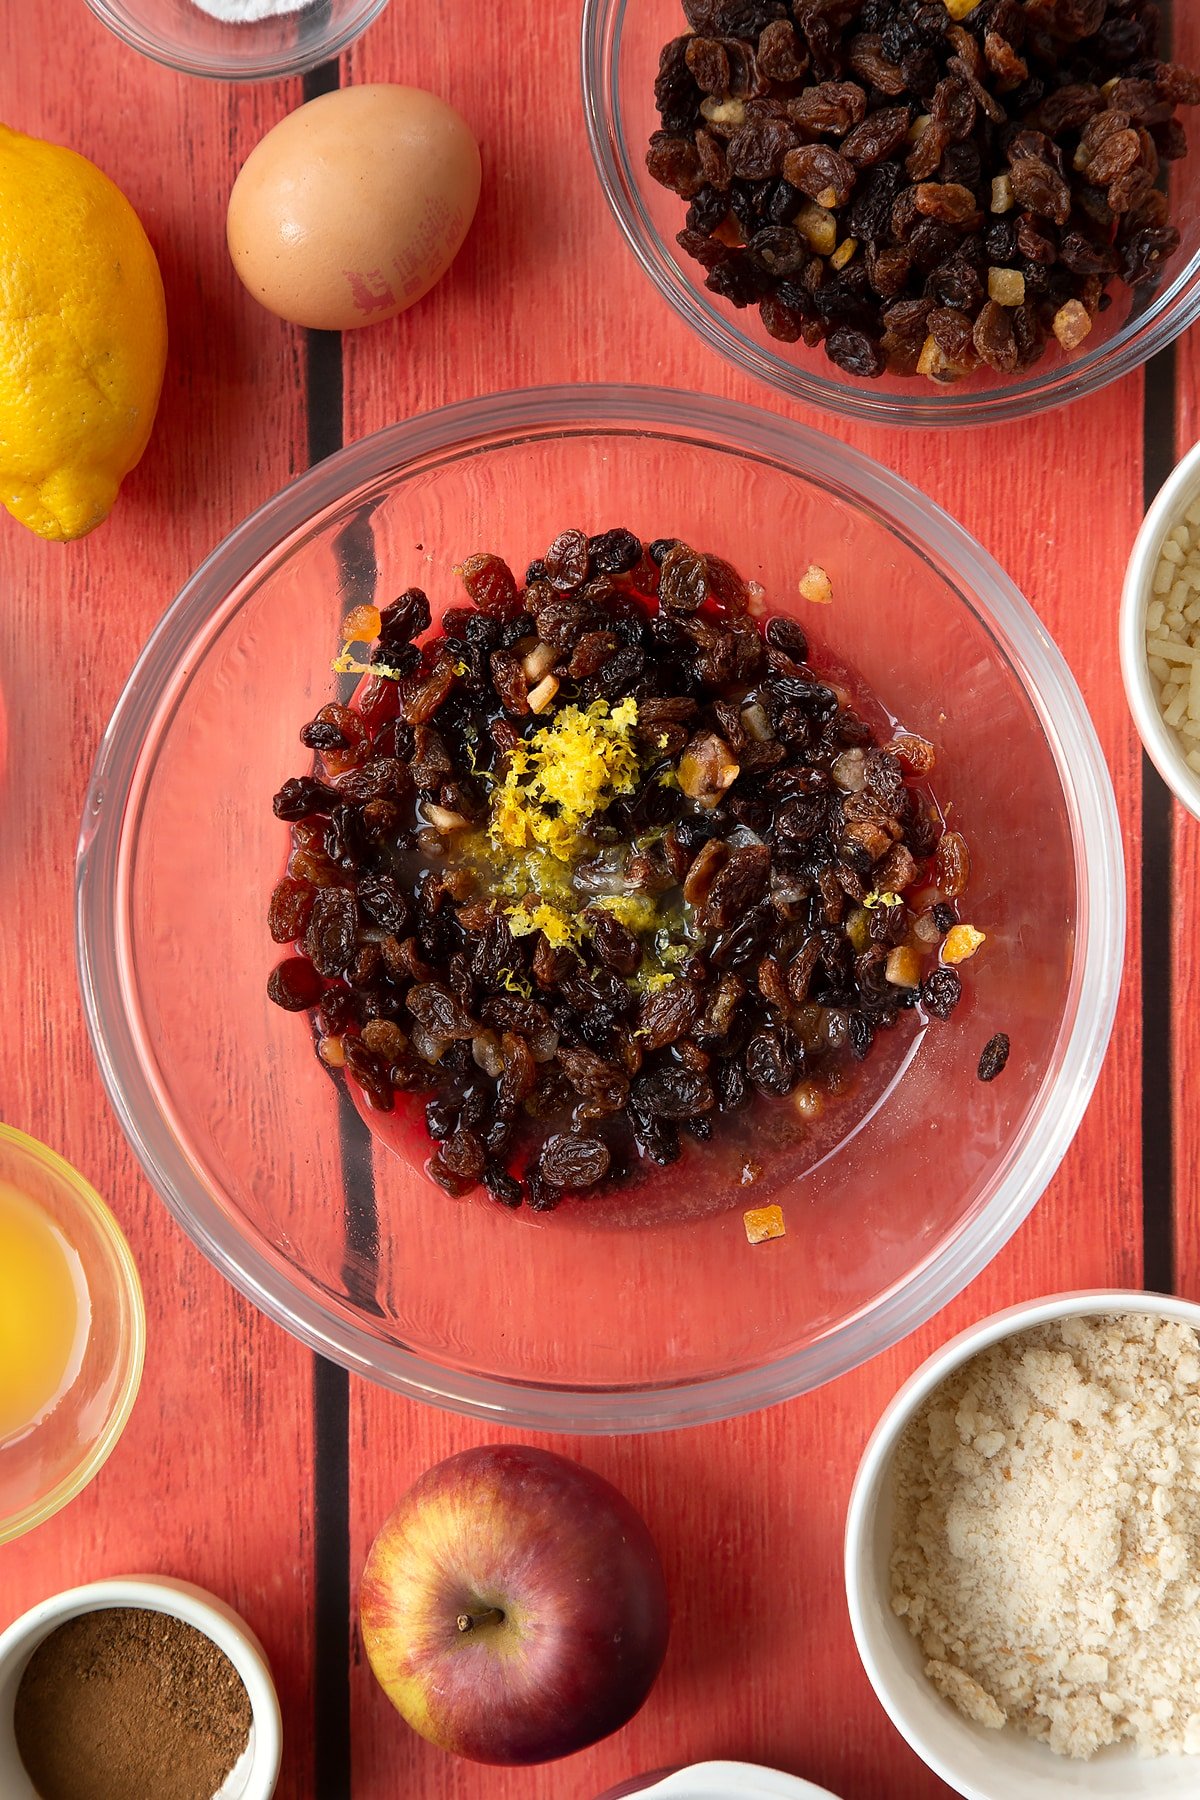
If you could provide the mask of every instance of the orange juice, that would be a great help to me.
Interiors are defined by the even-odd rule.
[[[47,1416],[78,1375],[88,1334],[89,1306],[81,1260],[57,1226],[42,1209],[16,1189],[0,1181],[0,1446],[23,1434]]]

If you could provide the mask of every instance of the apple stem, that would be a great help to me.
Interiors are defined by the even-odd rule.
[[[460,1633],[467,1633],[483,1626],[503,1624],[505,1616],[501,1609],[493,1607],[477,1613],[463,1612],[457,1616],[457,1627]]]

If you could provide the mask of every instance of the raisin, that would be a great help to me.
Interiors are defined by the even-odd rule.
[[[745,582],[733,565],[719,557],[708,555],[705,559],[709,593],[727,617],[739,617],[746,612],[749,601],[749,591]]]
[[[677,1161],[681,1153],[677,1126],[664,1119],[647,1114],[631,1104],[629,1111],[629,1119],[639,1151],[648,1160],[659,1166],[667,1166]]]
[[[389,1066],[372,1052],[360,1039],[352,1038],[345,1043],[345,1065],[347,1072],[363,1090],[370,1105],[374,1110],[388,1112],[394,1109],[394,1087]]]
[[[705,1074],[679,1066],[667,1065],[636,1079],[632,1087],[632,1097],[640,1111],[649,1117],[674,1123],[711,1110],[715,1103],[715,1096],[710,1082]]]
[[[629,1082],[623,1071],[605,1058],[587,1049],[560,1047],[559,1061],[571,1085],[589,1104],[589,1115],[595,1117],[618,1112],[625,1107],[629,1094]]]
[[[295,942],[303,936],[309,920],[318,890],[309,882],[290,876],[284,876],[274,889],[269,908],[269,930],[273,941],[280,944]]]
[[[572,1136],[557,1132],[548,1137],[542,1149],[538,1167],[542,1179],[552,1187],[573,1191],[580,1191],[595,1186],[608,1173],[611,1157],[608,1147],[599,1137]]]
[[[943,157],[950,143],[950,134],[945,124],[931,117],[921,135],[905,160],[905,171],[914,183],[926,182],[938,172]]]
[[[318,717],[305,726],[300,733],[300,741],[305,747],[315,751],[343,750],[349,747],[349,741],[339,725],[332,721]]]
[[[409,924],[410,909],[395,877],[380,875],[369,877],[360,882],[357,889],[358,901],[364,913],[387,932],[400,936]]]
[[[1120,270],[1123,278],[1129,285],[1136,286],[1157,279],[1164,265],[1180,248],[1181,240],[1179,232],[1173,226],[1140,230],[1119,245]]]
[[[796,123],[809,132],[843,137],[866,117],[867,97],[863,88],[855,83],[829,81],[808,88],[787,103],[789,115]]]
[[[792,187],[830,209],[843,207],[848,201],[856,180],[856,172],[852,161],[827,145],[816,143],[790,150],[783,160],[782,171],[784,178]]]
[[[974,360],[973,335],[973,323],[967,313],[952,307],[935,307],[928,315],[928,330],[938,347],[952,363],[969,365]]]
[[[938,1020],[948,1019],[961,998],[962,988],[961,979],[955,970],[949,967],[938,966],[920,984],[920,998],[926,1009]]]
[[[746,1074],[755,1087],[769,1095],[782,1096],[790,1093],[798,1078],[799,1070],[781,1036],[775,1032],[765,1032],[752,1037],[746,1046],[745,1057]]]
[[[729,927],[759,900],[765,888],[770,869],[771,853],[767,845],[752,845],[732,851],[714,876],[703,905],[702,916],[705,927],[719,932]]]
[[[1097,186],[1104,186],[1136,167],[1141,155],[1141,144],[1136,132],[1130,128],[1112,134],[1105,138],[1086,163],[1087,180]]]
[[[687,49],[692,39],[685,35],[671,40],[662,50],[654,87],[655,104],[665,131],[678,133],[688,131],[695,120],[700,98],[700,91],[687,64]]]
[[[886,359],[879,345],[860,330],[844,327],[830,333],[826,341],[826,353],[831,361],[850,374],[868,379],[874,379],[883,374],[886,367]]]
[[[705,602],[708,592],[708,575],[704,557],[679,543],[671,546],[662,560],[659,595],[660,605],[669,612],[683,614],[696,612]]]
[[[773,648],[779,650],[801,665],[808,661],[808,638],[801,625],[795,620],[783,615],[774,615],[767,621],[764,634],[766,643]]]
[[[761,302],[760,313],[764,327],[770,336],[780,342],[795,343],[803,336],[806,324],[805,315],[798,311],[785,305],[774,297],[768,297]]]
[[[284,960],[272,971],[267,984],[268,997],[276,1005],[288,1011],[302,1011],[315,1007],[322,998],[323,984],[317,971],[306,957],[293,957]]]
[[[981,361],[994,370],[1006,374],[1014,372],[1018,366],[1019,354],[1009,310],[990,299],[984,306],[975,322],[973,333],[974,348]]]
[[[688,41],[685,53],[686,66],[702,94],[721,96],[729,93],[731,76],[729,55],[723,43],[718,39],[697,36]]]
[[[289,822],[295,822],[331,812],[341,799],[338,791],[325,783],[310,777],[298,777],[286,781],[273,798],[273,812],[278,819]]]
[[[525,1192],[522,1182],[511,1174],[498,1161],[490,1160],[484,1166],[483,1182],[490,1195],[504,1206],[514,1210],[522,1204]]]
[[[521,716],[528,713],[529,684],[524,672],[520,658],[513,651],[501,650],[492,653],[490,659],[490,673],[493,686],[504,710],[516,716]]]
[[[748,254],[773,275],[783,278],[799,272],[806,264],[809,254],[807,244],[794,230],[780,226],[767,226],[755,233],[747,246]],[[763,306],[772,303],[769,296]]]
[[[795,133],[787,121],[768,116],[750,119],[728,143],[726,153],[728,170],[734,178],[749,182],[760,182],[782,173],[785,159],[795,141]]]
[[[788,83],[800,80],[807,71],[809,63],[808,53],[791,20],[780,18],[765,25],[758,38],[756,62],[761,75],[772,81]]]
[[[919,213],[940,222],[956,225],[970,222],[978,217],[978,203],[973,192],[960,184],[951,182],[942,183],[926,182],[917,185],[915,202]]]
[[[497,556],[489,554],[476,554],[467,558],[457,570],[474,604],[483,612],[499,618],[510,618],[523,609],[514,576],[506,563]]]
[[[427,676],[414,675],[406,679],[402,688],[402,711],[406,722],[413,725],[425,722],[437,712],[454,684],[455,674],[453,664],[446,662],[433,669]]]
[[[1067,223],[1071,210],[1070,191],[1064,179],[1048,165],[1032,158],[1024,158],[1013,164],[1010,173],[1013,195],[1020,207],[1060,225]]]
[[[981,1055],[978,1067],[978,1079],[983,1082],[991,1082],[1003,1071],[1007,1064],[1010,1052],[1010,1039],[1005,1033],[997,1033],[987,1043]]]
[[[847,162],[858,167],[872,166],[893,155],[905,141],[911,121],[909,107],[883,108],[870,114],[846,136],[841,145],[841,154]]]
[[[626,977],[633,976],[641,966],[643,952],[637,937],[610,912],[602,908],[592,908],[586,915],[595,951],[601,962],[615,973]]]
[[[378,643],[379,660],[390,662],[394,655],[430,628],[431,611],[427,595],[416,587],[407,590],[381,612],[381,626]]]
[[[544,560],[550,586],[561,592],[568,592],[580,586],[587,578],[589,553],[587,536],[580,530],[567,530],[557,536],[547,552]]]
[[[705,176],[696,144],[691,137],[678,136],[664,131],[652,134],[646,153],[646,168],[652,179],[686,199],[691,199],[704,186]]]
[[[342,974],[352,964],[356,946],[357,910],[353,895],[342,887],[328,887],[320,890],[315,897],[303,942],[304,951],[318,973],[330,977]]]
[[[478,1027],[447,986],[433,981],[417,984],[410,989],[405,1003],[417,1022],[435,1041],[444,1042],[470,1038],[476,1034]]]
[[[937,846],[933,876],[934,883],[946,898],[951,900],[960,897],[967,887],[970,875],[970,858],[966,841],[959,832],[947,831],[942,834]]]
[[[677,1041],[691,1031],[699,1016],[699,998],[695,988],[689,981],[677,980],[666,987],[644,996],[639,1005],[637,1015],[637,1038],[646,1053],[659,1050]]]
[[[588,539],[589,564],[594,571],[610,574],[624,573],[635,569],[643,553],[642,541],[632,532],[624,528],[615,528]]]

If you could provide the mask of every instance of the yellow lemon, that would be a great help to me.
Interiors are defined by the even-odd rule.
[[[120,190],[91,161],[69,150],[0,126],[0,500],[14,517],[45,538],[61,541],[81,537],[106,519],[122,480],[138,462],[148,441],[158,402],[166,354],[165,300],[157,261],[136,213]]]

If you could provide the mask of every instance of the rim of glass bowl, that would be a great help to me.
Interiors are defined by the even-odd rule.
[[[125,1430],[140,1388],[146,1347],[146,1315],[139,1272],[130,1246],[113,1213],[90,1182],[57,1151],[15,1127],[0,1123],[0,1140],[22,1157],[46,1170],[88,1218],[110,1254],[128,1305],[128,1331],[122,1375],[103,1428],[74,1468],[47,1493],[10,1516],[0,1516],[0,1546],[12,1542],[49,1519],[76,1498],[89,1485],[110,1457]]]
[[[1200,318],[1200,248],[1131,327],[1127,325],[1094,350],[1007,386],[967,393],[953,388],[900,395],[878,392],[870,382],[826,378],[763,348],[739,329],[729,308],[693,288],[669,254],[642,201],[625,132],[619,97],[619,56],[628,0],[584,0],[581,33],[581,76],[588,137],[601,188],[626,241],[656,290],[711,349],[777,392],[839,415],[882,425],[946,426],[995,424],[1064,405],[1099,390],[1139,367]],[[636,166],[640,169],[642,149],[636,146]]]
[[[119,40],[156,63],[188,75],[215,80],[240,81],[267,80],[302,74],[337,56],[375,21],[387,5],[389,0],[367,0],[335,30],[325,34],[318,34],[287,52],[268,56],[244,56],[190,53],[147,30],[128,16],[119,0],[85,0],[90,10]]]
[[[242,1293],[311,1348],[386,1386],[457,1412],[528,1429],[592,1434],[664,1429],[735,1416],[811,1389],[857,1366],[922,1324],[985,1266],[1027,1216],[1066,1152],[1093,1089],[1111,1030],[1120,982],[1125,907],[1124,876],[1115,799],[1095,730],[1065,660],[1009,577],[963,527],[909,484],[855,450],[773,414],[725,400],[642,387],[560,386],[499,394],[426,413],[355,443],[295,480],[233,530],[191,577],[151,635],[123,691],[100,746],[85,805],[77,863],[77,956],[89,1030],[109,1097],[145,1172],[182,1227]],[[803,473],[900,534],[952,585],[1020,674],[1062,780],[1081,887],[1075,967],[1049,1079],[1009,1153],[987,1205],[906,1280],[813,1345],[751,1370],[675,1385],[580,1390],[476,1375],[440,1366],[397,1344],[387,1344],[308,1292],[240,1232],[222,1203],[202,1185],[183,1146],[173,1139],[139,1062],[122,980],[121,847],[132,788],[149,774],[146,744],[169,691],[186,681],[185,652],[261,560],[307,534],[345,495],[425,458],[549,436],[591,435],[597,430],[672,437]]]

